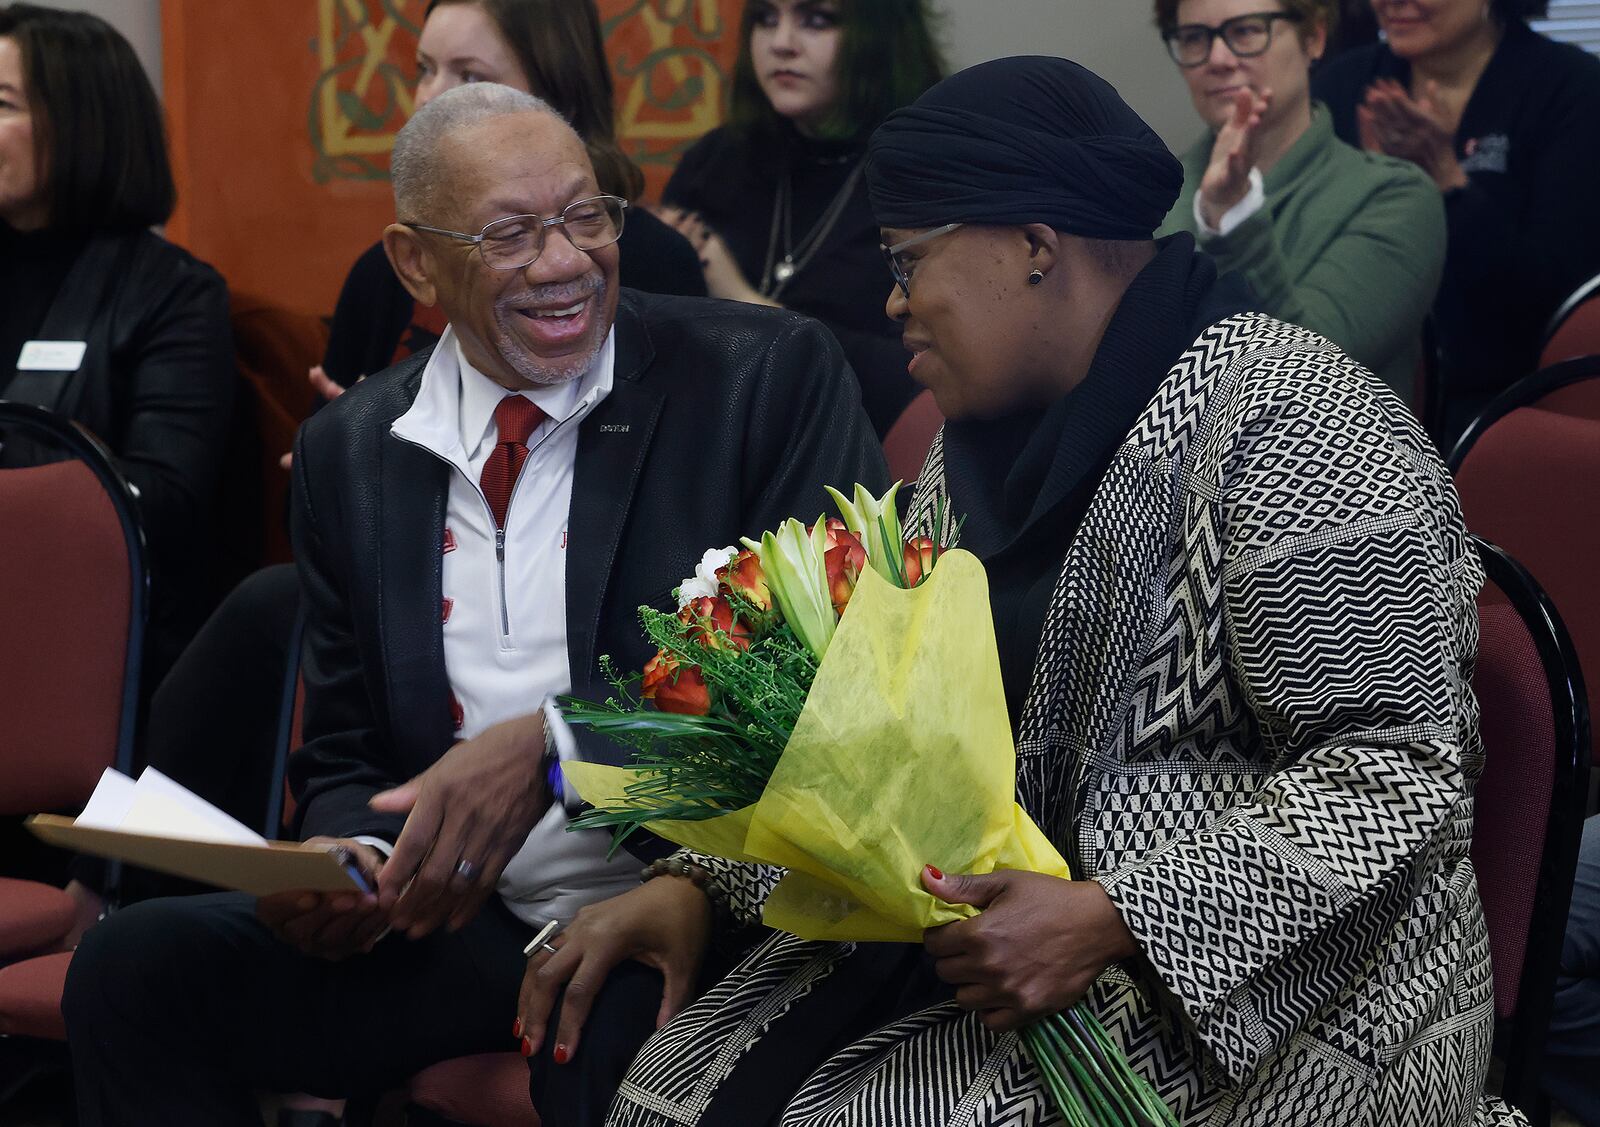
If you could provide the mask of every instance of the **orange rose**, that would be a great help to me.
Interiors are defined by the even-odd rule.
[[[741,650],[748,649],[752,637],[748,625],[736,618],[729,603],[725,598],[719,596],[714,598],[701,597],[691,600],[679,613],[679,620],[689,627],[689,636],[691,640],[708,647],[722,646],[721,634],[728,636],[735,647]]]
[[[826,551],[824,557],[827,584],[834,611],[842,616],[852,595],[860,574],[861,565],[865,563],[865,554],[856,543],[854,547],[843,543]]]
[[[773,611],[773,599],[758,555],[754,551],[744,550],[733,557],[725,567],[717,571],[716,575],[725,591],[736,592],[762,614]]]
[[[641,693],[644,699],[654,701],[657,708],[664,712],[689,715],[709,715],[711,702],[708,688],[699,667],[681,663],[665,652],[659,652],[644,668]]]
[[[904,569],[907,588],[918,586],[926,576],[933,569],[937,553],[936,546],[927,536],[917,536],[906,542],[904,546]]]

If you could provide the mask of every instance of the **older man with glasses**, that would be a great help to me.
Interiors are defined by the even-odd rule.
[[[786,312],[618,290],[616,248],[628,202],[600,192],[580,138],[544,103],[508,88],[478,83],[435,98],[400,132],[391,165],[399,220],[383,236],[391,264],[419,304],[441,306],[450,324],[436,347],[365,381],[306,424],[294,457],[296,553],[307,607],[305,743],[291,767],[301,836],[341,844],[356,860],[373,890],[359,894],[220,895],[139,903],[91,930],[74,960],[65,1003],[83,1124],[257,1124],[254,1089],[301,1090],[332,1097],[382,1091],[437,1060],[512,1046],[524,946],[535,931],[640,883],[639,859],[608,856],[609,834],[571,832],[546,783],[556,744],[573,738],[540,706],[554,694],[604,695],[603,654],[625,669],[646,663],[636,608],[666,599],[707,549],[816,508],[824,484],[883,486],[883,461],[840,349],[819,324]],[[649,948],[631,949],[611,1047],[586,1051],[584,1067],[622,1071],[660,1012],[684,1005],[695,983],[706,913],[687,914]],[[584,749],[591,759],[621,754],[605,746]],[[684,900],[663,895],[664,915]]]

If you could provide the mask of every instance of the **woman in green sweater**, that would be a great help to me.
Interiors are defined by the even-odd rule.
[[[1334,0],[1155,0],[1156,21],[1208,131],[1183,157],[1186,184],[1161,233],[1189,231],[1224,270],[1236,270],[1250,282],[1265,312],[1329,337],[1409,402],[1421,346],[1422,326],[1438,286],[1446,245],[1444,208],[1429,178],[1407,162],[1358,150],[1336,139],[1327,109],[1311,100],[1309,71],[1324,49],[1338,12]]]

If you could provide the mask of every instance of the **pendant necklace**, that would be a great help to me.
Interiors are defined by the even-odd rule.
[[[759,291],[765,297],[777,299],[797,273],[809,263],[837,225],[863,173],[864,160],[858,160],[842,185],[817,221],[798,244],[793,241],[792,224],[793,190],[791,170],[786,167],[779,182],[775,200],[766,259]],[[783,256],[779,258],[780,237],[783,245]]]

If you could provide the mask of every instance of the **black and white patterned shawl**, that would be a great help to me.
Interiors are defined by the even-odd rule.
[[[1475,595],[1482,580],[1447,476],[1428,440],[1392,394],[1320,336],[1252,313],[1209,327],[1173,368],[1112,461],[1066,557],[1047,621],[1018,744],[1018,798],[1083,875],[1101,881],[1139,941],[1144,957],[1106,970],[1089,995],[1101,1018],[1184,1124],[1461,1125],[1523,1121],[1498,1101],[1479,1100],[1493,1031],[1489,949],[1469,858],[1472,788],[1483,764],[1469,679],[1476,646]],[[1014,1035],[995,1036],[949,1004],[917,1013],[840,1052],[806,1082],[782,1118],[783,1127],[1004,1127],[1056,1123]],[[643,1048],[611,1111],[614,1127],[694,1125],[743,1052],[851,949],[775,936]],[[739,909],[753,918],[776,873],[696,858],[722,873]],[[937,440],[920,477],[911,524],[927,528],[944,488]]]

